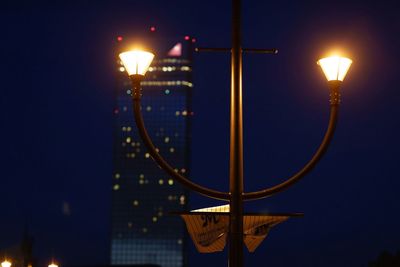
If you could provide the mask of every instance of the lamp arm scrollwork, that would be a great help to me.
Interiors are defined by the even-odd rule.
[[[152,141],[145,127],[145,126],[141,110],[141,100],[140,102],[141,94],[140,83],[132,80],[133,86],[133,90],[132,101],[135,121],[140,135],[149,153],[156,163],[170,176],[188,188],[201,194],[216,199],[228,201],[230,197],[229,193],[223,192],[218,191],[207,188],[200,185],[191,181],[182,175],[175,171],[175,169],[169,165],[167,161],[163,158],[157,150]]]
[[[338,98],[334,98],[336,93],[334,91],[331,96],[330,120],[324,137],[319,147],[311,159],[302,169],[282,183],[266,189],[254,192],[244,193],[242,198],[246,201],[255,200],[268,197],[278,193],[288,188],[297,182],[312,170],[316,165],[325,153],[332,139],[336,126],[337,121],[339,104],[340,100]],[[335,96],[338,97],[338,94]]]

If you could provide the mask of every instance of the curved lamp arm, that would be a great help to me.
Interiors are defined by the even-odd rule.
[[[214,190],[201,186],[191,181],[174,170],[164,159],[158,152],[146,130],[143,119],[140,103],[141,96],[140,77],[132,77],[137,75],[132,75],[131,77],[133,90],[132,100],[135,120],[140,135],[149,153],[161,168],[165,171],[172,177],[182,184],[190,189],[199,193],[206,196],[221,200],[229,200],[231,196],[227,193]]]
[[[339,90],[340,82],[334,82],[328,83],[331,88],[330,100],[331,104],[330,113],[330,118],[327,130],[321,144],[316,152],[311,159],[302,169],[282,183],[266,189],[254,192],[246,193],[243,194],[243,199],[246,201],[259,199],[271,196],[284,190],[288,188],[297,182],[312,170],[316,165],[325,153],[332,139],[336,126],[337,121],[340,98]]]

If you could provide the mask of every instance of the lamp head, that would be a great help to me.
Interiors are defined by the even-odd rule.
[[[331,81],[338,81],[339,83],[343,81],[352,63],[352,60],[348,58],[337,56],[333,56],[324,58],[318,60],[317,64],[320,65],[329,83],[331,83]]]
[[[11,267],[12,263],[11,265],[11,262],[6,259],[1,263],[1,267]]]
[[[119,58],[120,58],[129,76],[136,75],[144,76],[148,69],[155,55],[149,52],[138,50],[130,50],[132,51],[127,51],[119,54]]]

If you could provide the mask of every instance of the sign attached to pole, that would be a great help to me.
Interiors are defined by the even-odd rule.
[[[218,206],[194,210],[187,212],[182,212],[178,213],[184,220],[190,235],[197,249],[201,253],[210,253],[222,251],[226,244],[226,240],[229,229],[229,205],[225,205],[221,206]],[[244,242],[249,252],[254,252],[268,234],[270,229],[274,226],[285,221],[291,217],[302,216],[303,214],[296,213],[292,214],[264,214],[251,213],[247,214],[244,214],[243,222]]]

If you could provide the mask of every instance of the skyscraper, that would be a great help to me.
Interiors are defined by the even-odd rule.
[[[166,175],[151,158],[147,152],[138,134],[133,119],[130,82],[122,65],[117,56],[130,41],[120,36],[117,40],[116,58],[117,88],[116,106],[114,110],[115,119],[114,138],[114,156],[112,205],[111,258],[111,264],[157,264],[163,267],[177,267],[186,265],[185,252],[185,239],[186,231],[180,217],[169,215],[169,211],[177,211],[185,209],[188,197],[186,189]],[[154,50],[156,56],[142,84],[143,89],[142,106],[143,114],[147,129],[160,153],[169,161],[171,165],[176,167],[176,171],[188,175],[189,171],[190,121],[193,114],[191,110],[191,91],[193,87],[191,76],[192,71],[191,58],[191,43],[195,40],[187,36],[171,40],[163,38],[156,40],[151,41],[159,46]]]

